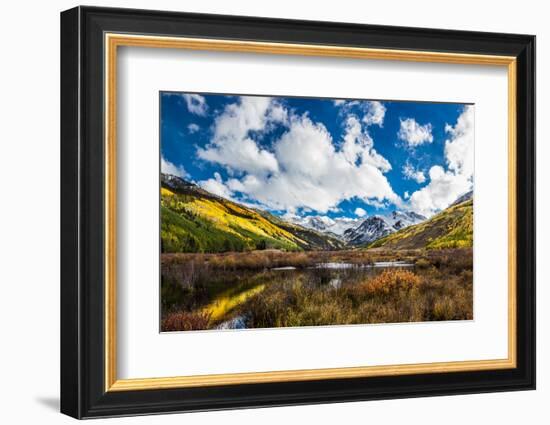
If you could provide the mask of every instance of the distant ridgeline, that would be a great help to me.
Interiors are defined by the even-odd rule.
[[[162,253],[189,252],[221,252],[269,249],[281,249],[293,251],[310,250],[333,250],[347,247],[430,248],[465,247],[472,246],[473,220],[472,193],[466,194],[445,210],[429,219],[410,212],[394,212],[381,223],[379,216],[370,217],[340,237],[332,233],[315,230],[302,225],[288,222],[265,211],[244,206],[212,194],[194,184],[172,175],[161,174],[161,235]],[[373,228],[380,228],[381,234],[373,233]]]

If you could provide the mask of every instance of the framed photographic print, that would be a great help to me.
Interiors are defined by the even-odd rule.
[[[530,389],[535,388],[535,118],[535,36],[87,7],[79,7],[61,13],[61,161],[62,165],[61,412],[79,418]]]

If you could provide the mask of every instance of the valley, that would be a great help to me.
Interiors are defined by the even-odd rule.
[[[161,207],[162,225],[161,230],[162,252],[218,252],[258,250],[272,248],[292,251],[325,250],[378,247],[416,249],[472,247],[473,237],[473,207],[472,192],[465,194],[449,207],[430,218],[411,211],[393,211],[386,215],[374,215],[361,219],[338,218],[334,219],[327,216],[309,216],[286,220],[262,210],[243,205],[212,194],[193,184],[177,177],[162,174]]]
[[[268,212],[220,197],[178,177],[162,174],[161,179],[161,263],[162,318],[161,330],[166,331],[302,326],[442,320],[468,320],[473,318],[472,278],[473,206],[472,193],[466,194],[446,209],[428,218],[410,211],[393,211],[385,215],[374,215],[359,219],[334,219],[322,216],[312,216],[291,220],[285,220]]]

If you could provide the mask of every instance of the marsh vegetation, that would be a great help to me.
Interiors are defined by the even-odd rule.
[[[403,250],[363,249],[332,251],[287,252],[280,250],[269,250],[207,254],[190,253],[162,254],[162,295],[161,331],[175,331],[238,328],[262,328],[304,326],[411,322],[473,319],[472,248],[430,250]]]

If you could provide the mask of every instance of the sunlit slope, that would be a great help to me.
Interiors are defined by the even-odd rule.
[[[221,252],[273,248],[291,250],[316,249],[329,249],[337,246],[340,242],[295,225],[282,226],[282,222],[269,214],[263,213],[209,193],[192,184],[173,177],[163,178],[161,190],[161,236],[163,252]]]
[[[378,240],[369,245],[370,248],[379,247],[401,249],[412,249],[425,248],[430,249],[472,247],[473,241],[473,200],[469,200],[452,206],[446,209],[427,220],[419,224],[408,227]]]
[[[280,228],[289,232],[301,240],[307,241],[308,245],[306,246],[315,248],[319,247],[323,249],[339,249],[344,247],[345,243],[336,237],[336,235],[330,235],[326,233],[322,233],[281,219],[265,211],[257,210],[258,213]]]

